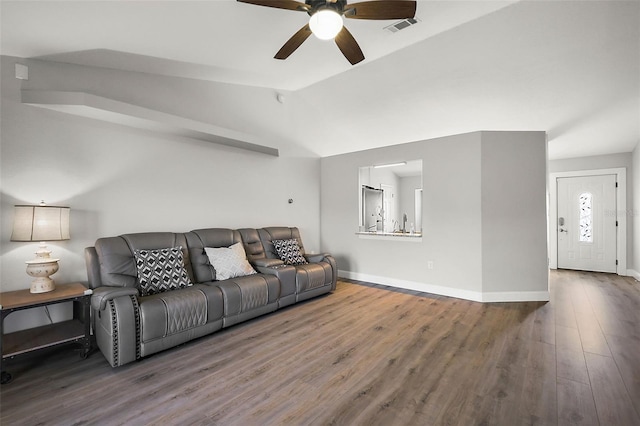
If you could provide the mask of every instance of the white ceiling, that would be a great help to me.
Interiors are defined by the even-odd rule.
[[[47,57],[68,62],[121,68],[179,75],[247,85],[296,90],[352,68],[332,41],[321,41],[312,36],[286,61],[274,60],[273,56],[292,35],[309,21],[306,13],[240,3],[230,0],[188,1],[184,0],[162,1],[2,1],[2,54],[23,57]],[[514,1],[419,1],[416,16],[422,22],[409,30],[393,33],[383,29],[397,21],[372,21],[345,19],[345,24],[359,42],[368,63],[387,54],[506,6]],[[115,52],[129,53],[124,56]],[[97,49],[113,52],[93,51]]]
[[[306,108],[309,117],[328,109],[339,109],[346,119],[332,121],[331,133],[341,137],[316,139],[312,135],[300,144],[323,156],[477,130],[543,130],[548,132],[550,159],[632,151],[640,139],[640,2],[598,1],[418,1],[416,16],[421,22],[395,34],[383,29],[394,22],[384,21],[344,20],[346,25],[362,47],[366,60],[352,67],[332,42],[323,42],[310,37],[287,61],[277,61],[272,56],[308,19],[304,13],[238,3],[234,1],[7,1],[1,0],[1,54],[20,57],[40,57],[67,62],[179,76],[290,91]]]

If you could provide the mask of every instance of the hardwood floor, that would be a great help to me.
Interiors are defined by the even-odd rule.
[[[98,352],[83,361],[68,349],[61,349],[44,358],[8,364],[15,380],[0,390],[1,425],[108,424],[331,425],[640,425],[640,285],[632,279],[613,275],[567,271],[551,271],[551,301],[547,303],[479,303],[340,280],[336,292],[263,317],[113,370]]]

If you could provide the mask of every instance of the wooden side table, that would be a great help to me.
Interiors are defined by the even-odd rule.
[[[81,347],[81,358],[86,358],[91,350],[90,321],[90,301],[92,290],[88,289],[81,283],[72,283],[68,284],[58,284],[52,292],[33,294],[27,289],[0,293],[0,366],[1,376],[0,380],[2,384],[9,383],[12,379],[12,375],[5,371],[4,366],[6,361],[38,350],[69,343],[79,343]],[[16,311],[73,301],[73,319],[7,334],[3,333],[5,317]]]

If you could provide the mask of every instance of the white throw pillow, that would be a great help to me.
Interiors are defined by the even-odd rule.
[[[237,243],[227,248],[217,248],[205,247],[205,251],[209,259],[210,263],[216,271],[216,280],[220,281],[232,278],[255,274],[257,273],[251,266],[247,260],[245,251],[241,243]]]

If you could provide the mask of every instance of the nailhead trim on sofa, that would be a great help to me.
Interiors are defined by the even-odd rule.
[[[117,324],[115,304],[113,300],[109,300],[109,305],[111,313],[112,325],[112,338],[113,346],[112,344],[113,352],[113,365],[119,365],[118,337]]]
[[[137,297],[132,295],[131,298],[133,305],[134,311],[134,315],[136,330],[136,359],[141,359],[141,342],[140,327],[140,323],[139,306]]]

